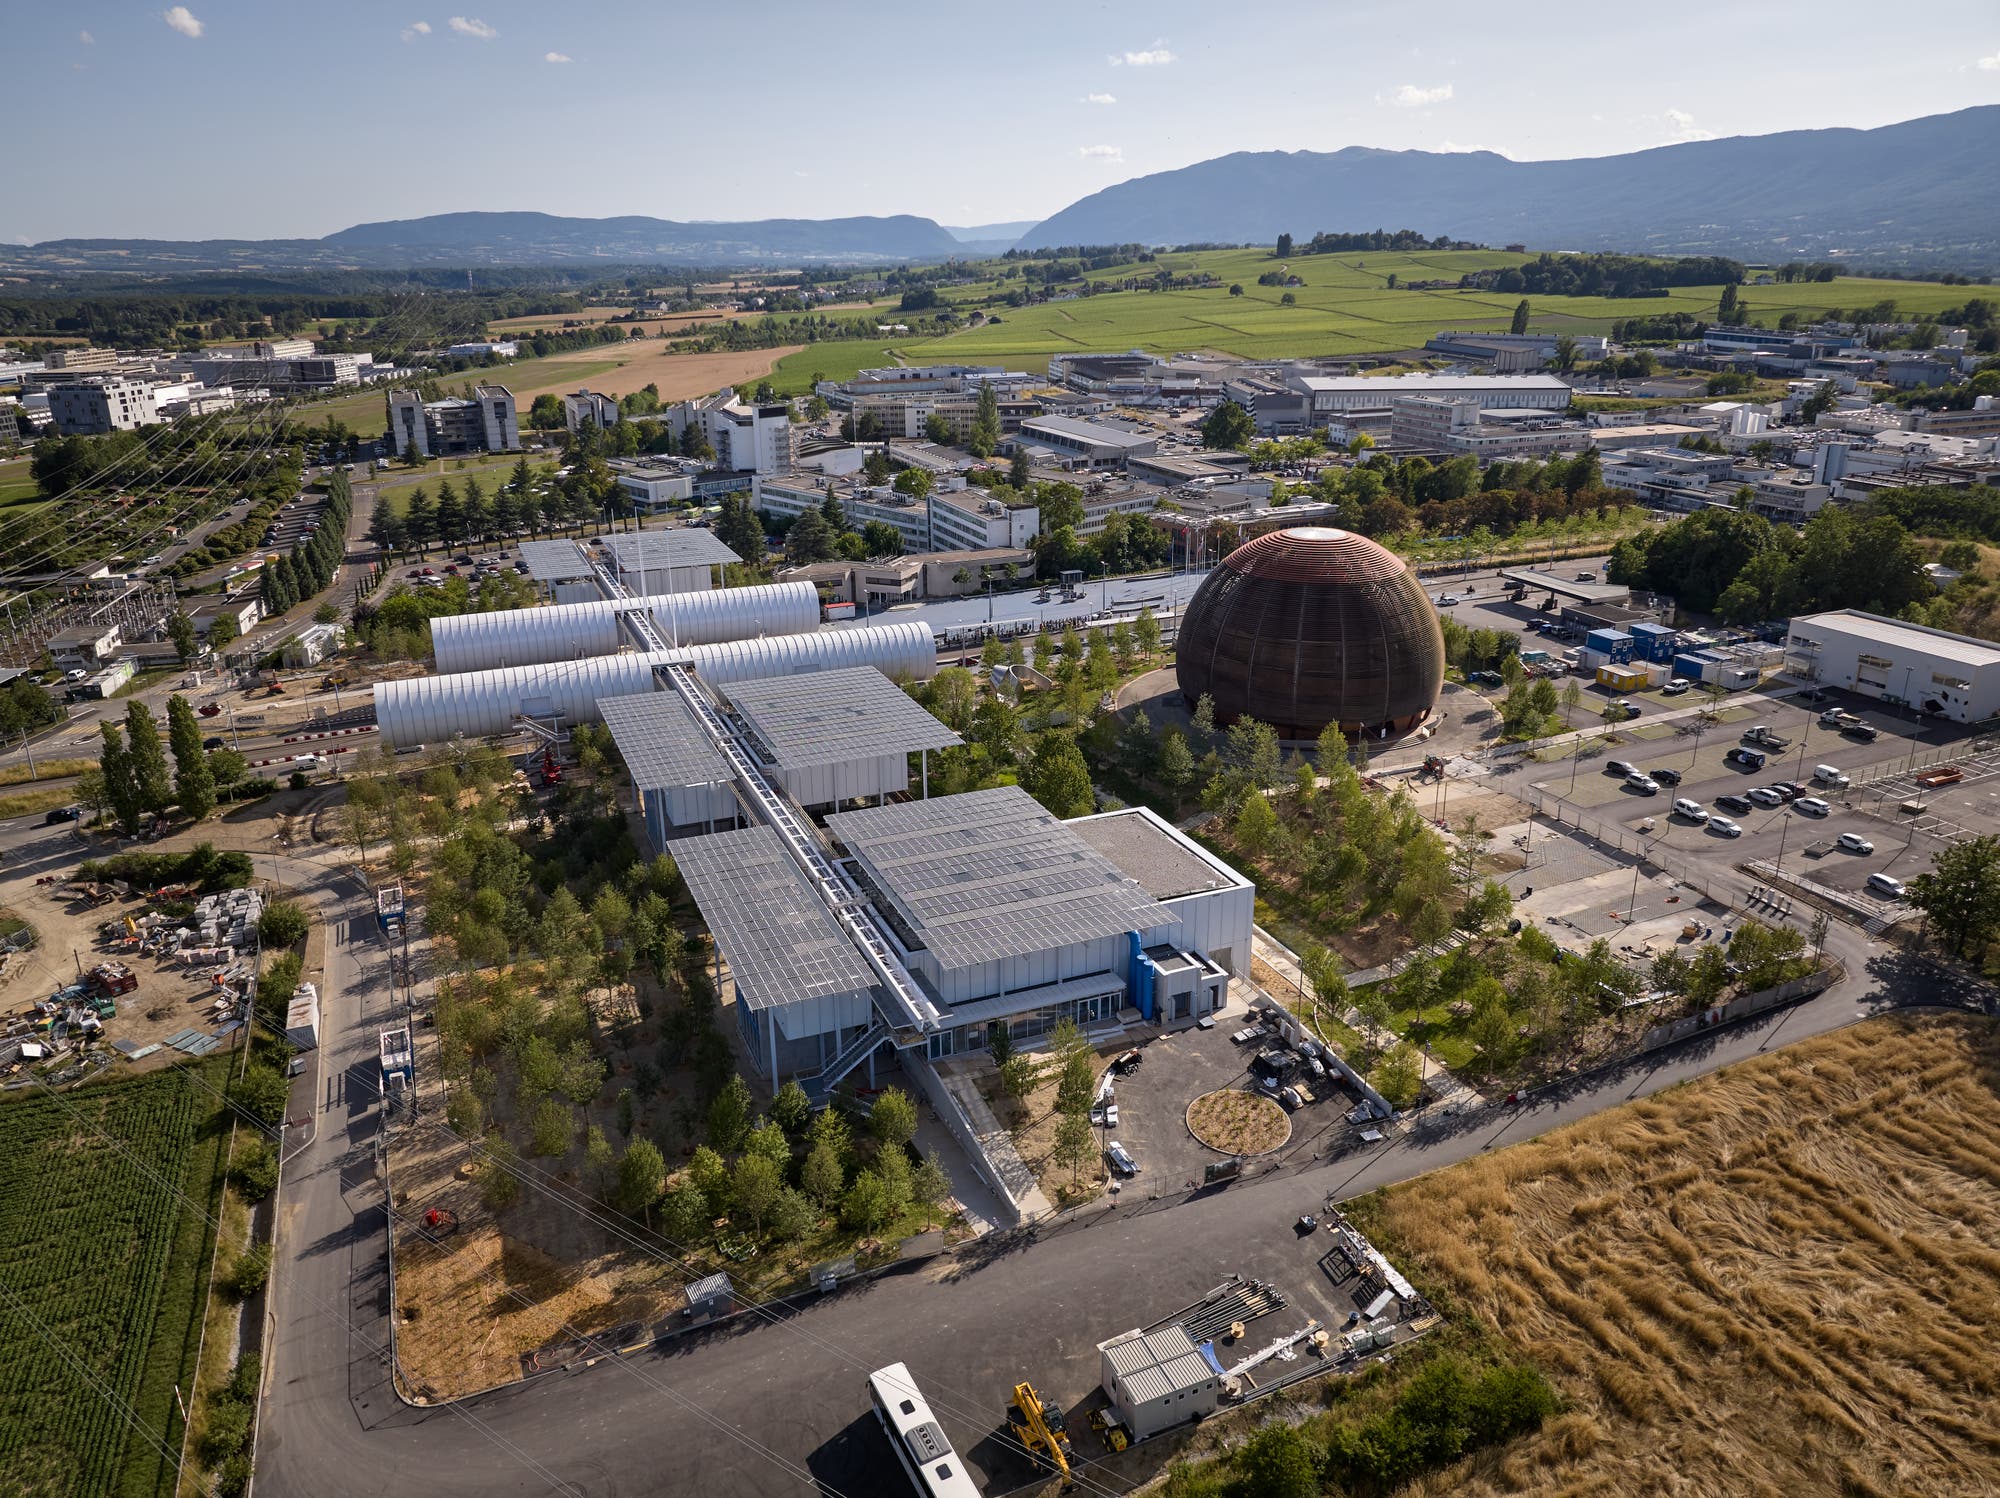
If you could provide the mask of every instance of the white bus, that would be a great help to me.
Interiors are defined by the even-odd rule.
[[[970,1479],[905,1365],[897,1362],[870,1374],[868,1384],[870,1400],[898,1459],[918,1493],[928,1498],[980,1498],[978,1486]]]

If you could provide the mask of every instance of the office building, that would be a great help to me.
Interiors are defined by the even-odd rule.
[[[99,435],[158,424],[161,420],[150,383],[117,376],[99,376],[52,385],[48,391],[51,416],[57,431],[64,436]]]
[[[311,339],[290,338],[284,339],[252,341],[251,357],[270,360],[283,360],[307,358],[314,356],[315,348]]]
[[[1390,443],[1396,450],[1456,456],[1469,453],[1484,463],[1499,459],[1584,449],[1590,445],[1589,430],[1584,422],[1537,409],[1482,410],[1475,402],[1431,396],[1400,397],[1391,404]]]
[[[1120,424],[1055,415],[1045,415],[1024,421],[1009,442],[1009,451],[1026,449],[1032,457],[1069,469],[1120,469],[1129,457],[1150,455],[1158,451],[1159,435]]]
[[[1913,708],[1963,724],[1982,723],[2000,715],[2000,645],[1974,637],[1903,622],[1857,610],[1842,610],[1792,619],[1784,648],[1784,667],[1790,675],[1821,685],[1841,688],[1894,705]]]
[[[1314,428],[1356,412],[1390,412],[1396,399],[1411,396],[1427,396],[1472,402],[1483,410],[1522,409],[1562,412],[1571,405],[1571,387],[1556,375],[1479,375],[1416,373],[1376,377],[1343,377],[1294,372],[1285,376],[1288,387],[1308,398],[1310,419]]]
[[[77,373],[112,369],[120,363],[120,357],[115,350],[86,346],[50,349],[44,356],[43,363],[47,370]]]
[[[455,398],[426,402],[415,391],[397,390],[389,394],[390,431],[394,454],[400,457],[413,450],[425,458],[481,451],[517,451],[520,447],[516,401],[504,385],[476,385],[471,399]]]
[[[1433,336],[1425,346],[1428,351],[1451,357],[1492,364],[1495,373],[1540,370],[1557,357],[1561,333],[1528,331],[1520,334],[1488,332],[1446,332]],[[1608,354],[1609,340],[1601,335],[1571,335],[1579,361],[1601,362]]]
[[[1039,532],[1039,508],[1032,504],[1001,502],[983,488],[962,486],[934,489],[928,499],[930,535],[924,551],[1015,549],[1028,547]]]
[[[709,409],[706,414],[707,435],[716,455],[715,464],[720,469],[757,474],[780,473],[790,466],[789,405],[782,401],[753,405],[732,401]]]
[[[583,389],[562,396],[566,429],[575,432],[588,420],[601,430],[611,428],[620,418],[620,407],[616,398]]]

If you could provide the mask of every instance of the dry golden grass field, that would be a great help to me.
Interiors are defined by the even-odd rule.
[[[2000,1488],[2000,1178],[2000,1030],[1971,1017],[1898,1016],[1871,1021],[1429,1177],[1359,1205],[1396,1257],[1456,1315],[1473,1315],[1543,1368],[1571,1405],[1539,1433],[1414,1484],[1407,1493],[1467,1495],[1991,1495]]]

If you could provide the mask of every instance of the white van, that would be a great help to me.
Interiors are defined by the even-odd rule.
[[[1820,764],[1814,767],[1812,778],[1815,783],[1841,789],[1850,785],[1850,777],[1836,767],[1825,764]]]
[[[1704,823],[1708,820],[1708,813],[1700,803],[1688,798],[1679,798],[1674,801],[1672,809],[1673,814],[1693,822]]]

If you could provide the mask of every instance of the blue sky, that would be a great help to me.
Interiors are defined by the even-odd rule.
[[[0,205],[0,240],[317,236],[357,222],[476,208],[703,219],[911,212],[954,225],[1041,218],[1103,185],[1240,149],[1489,148],[1520,159],[1609,154],[1688,139],[1820,126],[1871,126],[2000,100],[2000,8],[1991,0],[1933,0],[1911,24],[1890,23],[1879,0],[1527,9],[1484,1],[1305,0],[1286,8],[1202,3],[961,5],[881,0],[849,12],[842,4],[459,0],[432,10],[428,0],[191,0],[185,5],[13,1],[0,16],[15,137]]]

